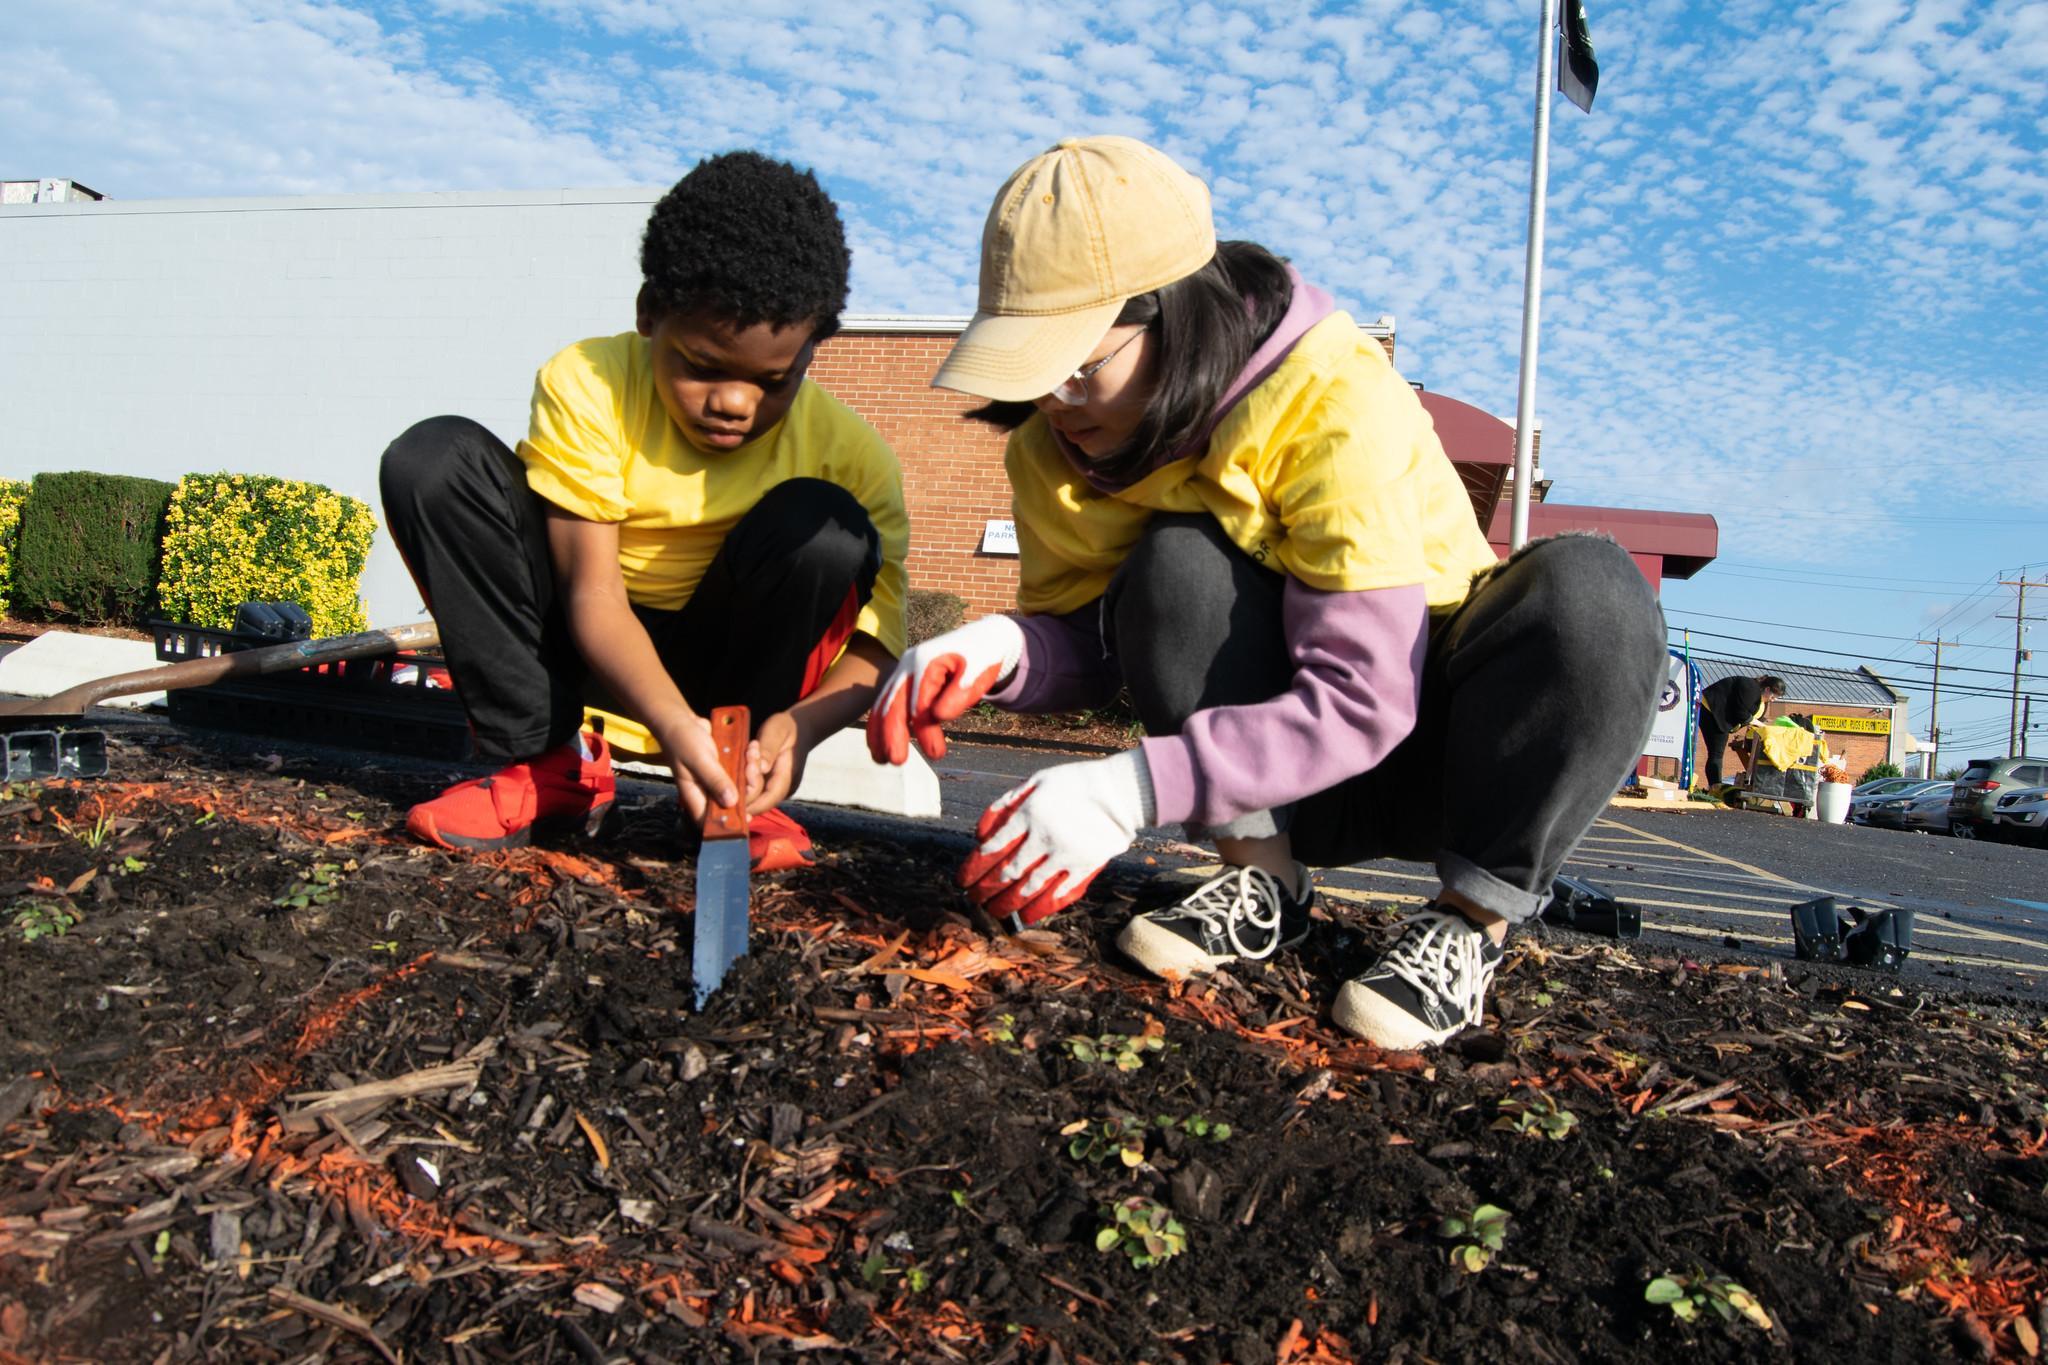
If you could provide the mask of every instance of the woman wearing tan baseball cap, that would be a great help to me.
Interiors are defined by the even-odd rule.
[[[879,762],[945,751],[941,725],[982,699],[1016,711],[1062,710],[1099,703],[1127,686],[1150,737],[1122,755],[1047,768],[989,808],[960,879],[974,900],[1024,926],[1073,903],[1143,827],[1180,821],[1213,842],[1227,870],[1175,904],[1136,916],[1118,945],[1150,972],[1184,975],[1267,958],[1307,937],[1314,890],[1307,869],[1387,856],[1434,861],[1443,886],[1371,969],[1340,986],[1332,1013],[1341,1026],[1387,1048],[1423,1047],[1477,1024],[1507,926],[1538,914],[1560,866],[1642,749],[1665,668],[1663,621],[1645,580],[1613,542],[1586,536],[1539,541],[1501,565],[1480,532],[1468,498],[1412,388],[1333,300],[1260,245],[1216,240],[1206,186],[1160,151],[1125,137],[1066,140],[1025,164],[1000,189],[983,231],[979,309],[933,382],[992,400],[978,415],[1012,429],[1006,456],[1022,557],[1018,615],[985,617],[907,651],[870,712],[870,746]]]

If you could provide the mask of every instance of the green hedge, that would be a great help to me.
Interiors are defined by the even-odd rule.
[[[377,524],[368,504],[313,483],[225,473],[184,476],[170,500],[160,590],[161,612],[167,618],[222,630],[232,625],[235,608],[245,600],[292,600],[312,616],[315,635],[343,634],[366,629],[366,617],[357,586]]]
[[[134,625],[145,619],[153,606],[166,513],[174,485],[154,479],[83,472],[37,474],[21,512],[13,601],[17,610],[47,619],[68,619],[90,624]]]
[[[14,566],[17,560],[20,516],[29,488],[29,482],[0,479],[0,612],[10,612],[14,593]]]

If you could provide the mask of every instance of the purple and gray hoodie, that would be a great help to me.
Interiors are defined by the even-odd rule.
[[[1261,703],[1203,709],[1188,720],[1178,735],[1150,737],[1142,743],[1159,822],[1218,826],[1248,813],[1290,804],[1377,766],[1414,728],[1428,625],[1428,605],[1422,584],[1339,593],[1314,589],[1289,576],[1283,591],[1283,629],[1295,679],[1289,691]],[[1104,646],[1099,600],[1070,614],[1019,616],[1026,648],[1014,675],[988,699],[1017,712],[1060,710],[1101,701],[1121,683],[1120,667]],[[1270,375],[1302,335],[1335,310],[1331,297],[1290,271],[1295,284],[1289,311],[1230,387],[1210,424],[1211,432],[1236,403]],[[1114,494],[1176,459],[1193,457],[1206,447],[1208,436],[1113,485],[1100,481],[1078,452],[1060,443],[1071,464],[1099,492]]]

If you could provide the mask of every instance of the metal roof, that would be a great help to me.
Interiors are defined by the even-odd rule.
[[[1708,658],[1695,654],[1693,658],[1701,673],[1703,686],[1731,676],[1758,676],[1770,674],[1784,679],[1788,692],[1781,700],[1781,704],[1841,704],[1887,708],[1906,699],[1865,666],[1850,670],[1750,659]]]

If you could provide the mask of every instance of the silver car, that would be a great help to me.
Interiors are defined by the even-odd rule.
[[[1880,797],[1866,808],[1866,820],[1870,825],[1895,829],[1916,829],[1947,833],[1947,806],[1953,783],[1938,781],[1913,794],[1893,797]]]
[[[1881,780],[1866,784],[1852,792],[1847,820],[1851,823],[1877,823],[1871,817],[1872,807],[1881,802],[1901,802],[1930,788],[1942,785],[1938,780],[1897,778]],[[1903,805],[1892,805],[1890,809],[1903,809]]]
[[[1993,808],[1992,829],[1994,836],[2009,842],[2048,847],[2048,787],[2031,787],[2000,794]]]

